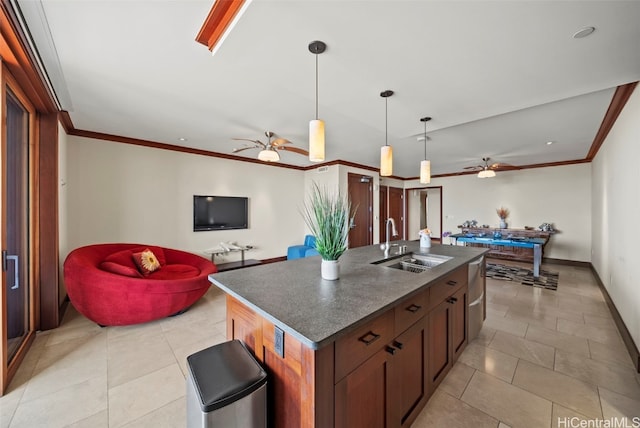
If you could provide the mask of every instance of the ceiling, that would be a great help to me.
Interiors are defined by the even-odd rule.
[[[189,147],[226,154],[243,145],[232,137],[266,140],[266,129],[306,149],[309,121],[315,117],[315,56],[308,51],[309,42],[320,39],[329,46],[319,58],[319,117],[326,122],[326,161],[342,160],[378,168],[380,147],[385,144],[385,102],[379,92],[389,89],[396,93],[388,100],[388,143],[394,147],[394,177],[418,177],[419,161],[424,158],[423,123],[418,119],[429,115],[427,153],[434,175],[456,173],[488,156],[494,162],[525,165],[585,159],[617,86],[640,80],[640,1],[429,1],[371,0],[367,1],[253,0],[214,56],[195,39],[214,1],[118,0],[15,0],[19,5],[63,109],[68,110],[75,129]],[[305,156],[281,151],[281,163],[300,166],[312,165]],[[588,25],[597,28],[589,37],[577,39],[571,36]],[[237,155],[256,159],[258,150],[246,150]]]

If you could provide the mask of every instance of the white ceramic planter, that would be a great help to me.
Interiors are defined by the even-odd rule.
[[[330,280],[337,280],[339,277],[339,264],[337,260],[330,261],[322,260],[321,265],[321,275],[323,279]]]

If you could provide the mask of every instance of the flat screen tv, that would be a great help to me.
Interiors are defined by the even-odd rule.
[[[232,229],[248,229],[248,197],[210,196],[194,195],[193,200],[193,231],[200,231],[223,230]]]

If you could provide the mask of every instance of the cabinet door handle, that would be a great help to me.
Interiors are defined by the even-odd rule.
[[[447,283],[448,285],[453,286],[457,285],[457,281],[454,280],[451,280],[447,281]]]
[[[451,304],[455,303],[456,301],[457,303],[457,299],[456,297],[452,297],[448,299],[447,298],[447,302]]]
[[[372,332],[371,330],[364,335],[357,339],[362,342],[367,346],[371,344],[380,338],[381,336]]]
[[[410,312],[415,313],[422,309],[422,306],[414,304],[412,304],[408,307],[404,309]]]
[[[386,352],[390,353],[391,355],[395,355],[395,354],[397,350],[394,348],[390,346],[387,346],[386,348]]]
[[[401,350],[403,348],[403,344],[401,342],[395,341],[394,340],[393,346],[394,346],[399,349]]]

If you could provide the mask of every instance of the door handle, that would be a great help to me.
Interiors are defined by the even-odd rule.
[[[352,229],[356,227],[355,221],[354,217],[352,217],[350,218],[349,227]]]
[[[14,285],[9,289],[14,290],[19,289],[19,255],[8,255],[6,250],[2,250],[2,267],[3,271],[8,271],[8,262],[13,261],[15,266],[14,267]]]

